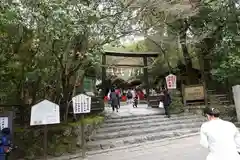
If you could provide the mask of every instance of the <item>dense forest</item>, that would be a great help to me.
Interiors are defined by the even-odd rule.
[[[189,77],[191,77],[191,68],[195,65],[201,70],[203,81],[211,79],[216,80],[229,87],[235,84],[239,84],[240,56],[240,49],[239,20],[240,18],[239,1],[235,0],[218,1],[201,0],[203,1],[194,0],[170,1],[157,1],[153,0],[141,1],[130,0],[114,1],[103,0],[95,1],[70,1],[58,0],[50,1],[46,0],[28,1],[24,0],[12,1],[4,0],[0,2],[0,56],[0,69],[1,79],[0,84],[1,88],[0,92],[1,104],[17,104],[23,112],[30,106],[42,99],[47,98],[58,103],[60,99],[66,105],[73,95],[74,88],[80,85],[86,75],[101,71],[100,61],[103,48],[106,44],[118,45],[121,38],[130,35],[140,35],[146,38],[144,42],[137,47],[137,50],[146,51],[156,51],[161,53],[154,66],[158,67],[162,64],[168,71],[174,69],[179,60],[186,65],[186,69]],[[191,84],[191,78],[186,83]]]
[[[240,7],[239,0],[175,0],[171,1],[165,0],[147,0],[143,1],[133,0],[83,0],[79,1],[73,0],[0,0],[0,100],[1,106],[16,106],[21,116],[20,122],[24,123],[29,115],[30,107],[43,99],[48,99],[59,104],[64,111],[61,115],[67,121],[68,110],[71,98],[76,94],[76,88],[81,88],[85,77],[90,76],[101,79],[101,55],[108,45],[112,49],[119,46],[121,38],[128,36],[141,36],[145,39],[127,47],[127,51],[152,51],[159,52],[159,57],[153,60],[149,69],[152,77],[160,75],[158,68],[161,67],[163,72],[171,72],[178,69],[178,63],[185,64],[187,76],[186,84],[195,84],[191,68],[197,68],[201,73],[201,81],[210,87],[213,80],[228,90],[232,86],[240,83]]]

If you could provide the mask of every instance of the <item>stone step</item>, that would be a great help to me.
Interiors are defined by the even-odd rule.
[[[144,128],[140,128],[128,130],[118,131],[105,133],[99,133],[92,139],[96,140],[113,139],[118,138],[131,136],[136,135],[146,134],[153,133],[159,133],[165,131],[170,131],[177,130],[181,129],[188,128],[200,127],[202,123],[203,122],[191,122],[193,123],[179,124],[173,124],[165,126],[150,127]]]
[[[210,96],[219,98],[223,97],[227,97],[227,94],[213,94]]]
[[[145,120],[138,122],[140,121],[131,122],[116,124],[108,124],[104,125],[104,127],[98,129],[97,133],[108,133],[121,131],[134,129],[141,128],[148,128],[152,127],[163,126],[175,124],[179,124],[197,122],[203,122],[206,120],[202,117],[198,117],[194,119],[182,119],[183,117],[182,118],[174,119],[170,119],[166,118],[162,120],[157,119]]]
[[[136,115],[132,115],[122,116],[118,117],[120,116],[113,117],[115,116],[109,117],[107,117],[106,120],[113,120],[117,119],[115,120],[124,119],[130,119],[145,116],[143,117],[148,117],[160,115],[162,114],[158,113],[150,113],[152,114],[148,114]]]
[[[116,118],[106,119],[104,123],[107,124],[120,123],[125,122],[123,123],[127,122],[138,121],[146,120],[155,119],[159,119],[159,121],[162,120],[166,119],[165,116],[166,115],[140,115],[142,116],[137,116],[121,118]],[[187,114],[185,115],[172,115],[171,119],[178,119],[184,117],[186,119],[194,118],[199,117],[199,115]]]
[[[176,137],[193,133],[198,133],[200,129],[199,130],[199,126],[196,126],[196,127],[189,129],[180,129],[173,131],[159,131],[154,133],[150,133],[146,134],[130,136],[126,137],[113,139],[107,140],[92,141],[87,143],[87,149],[88,151],[97,150],[109,149],[112,148],[119,147],[130,144],[134,144],[141,143],[149,141],[159,140],[163,139]]]
[[[231,102],[227,100],[225,101],[220,101],[219,103],[223,105],[227,105],[231,103]]]

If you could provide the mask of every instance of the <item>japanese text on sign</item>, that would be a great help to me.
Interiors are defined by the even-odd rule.
[[[170,89],[176,89],[176,76],[172,74],[171,74],[167,76],[166,79],[167,88]]]
[[[44,100],[39,103],[33,106],[32,105],[31,111],[31,115],[30,124],[31,126],[36,125],[43,125],[52,124],[56,124],[60,123],[60,118],[59,105],[56,104],[47,100]]]
[[[0,129],[2,130],[4,128],[8,128],[8,117],[0,117]]]
[[[78,95],[72,98],[73,106],[73,110],[74,114],[83,113],[90,113],[91,109],[91,97],[88,96],[83,94],[79,94],[81,95]]]

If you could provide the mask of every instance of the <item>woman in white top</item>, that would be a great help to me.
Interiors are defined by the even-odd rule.
[[[219,118],[220,113],[218,109],[210,108],[204,108],[204,113],[209,121],[202,124],[200,134],[201,137],[200,144],[206,148],[209,149],[209,153],[206,159],[207,160],[240,160],[240,156],[238,153],[240,146],[240,135],[238,130],[234,124],[230,122],[226,121],[223,120]]]

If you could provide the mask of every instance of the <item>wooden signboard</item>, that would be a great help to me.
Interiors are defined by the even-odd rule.
[[[183,87],[184,101],[185,105],[197,103],[197,104],[204,103],[205,95],[204,88],[205,87],[201,84],[197,85],[193,85],[185,86]]]
[[[186,101],[200,100],[204,100],[204,89],[203,85],[196,85],[194,86],[185,86],[184,91],[184,96]]]

